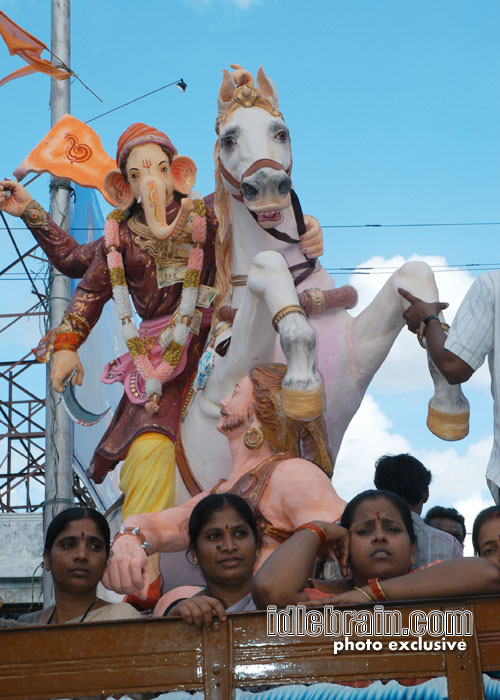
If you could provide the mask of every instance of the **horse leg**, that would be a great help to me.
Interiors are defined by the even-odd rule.
[[[360,382],[365,390],[369,382],[384,360],[401,328],[405,325],[402,314],[409,304],[398,294],[397,287],[402,287],[426,301],[436,301],[439,296],[433,272],[427,264],[422,262],[408,262],[393,274],[368,307],[353,321],[352,334],[352,348]],[[429,402],[427,424],[432,433],[445,440],[459,440],[468,434],[469,405],[459,385],[450,385],[439,371],[427,352],[429,369],[434,385],[434,393]]]
[[[317,418],[322,412],[322,382],[315,365],[316,336],[300,307],[293,280],[290,274],[285,260],[281,254],[273,251],[264,251],[256,256],[248,276],[247,291],[256,299],[260,299],[267,309],[268,324],[274,319],[275,327],[279,334],[281,347],[287,363],[287,372],[282,383],[282,406],[285,414],[292,418],[307,420]],[[267,333],[272,332],[268,326]]]

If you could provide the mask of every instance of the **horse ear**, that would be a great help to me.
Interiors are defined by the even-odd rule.
[[[104,188],[108,196],[109,200],[113,205],[118,207],[123,210],[127,210],[133,203],[135,198],[128,183],[124,179],[120,169],[113,169],[107,173],[104,179]]]
[[[174,190],[182,194],[187,195],[189,194],[195,183],[197,169],[195,163],[189,157],[183,156],[175,156],[171,164],[171,168],[174,184]]]
[[[277,91],[275,86],[273,82],[265,73],[262,66],[258,69],[257,76],[257,83],[263,97],[267,98],[275,109],[279,110],[279,100]]]
[[[236,87],[236,85],[231,74],[228,70],[223,70],[223,76],[219,91],[217,100],[218,112],[219,117],[223,116],[232,100],[233,93]]]

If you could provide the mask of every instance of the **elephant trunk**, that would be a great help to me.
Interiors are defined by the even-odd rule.
[[[167,194],[164,186],[160,181],[159,185],[153,178],[146,178],[141,185],[141,196],[146,222],[150,230],[155,237],[162,240],[179,235],[183,228],[193,207],[191,200],[187,199],[183,199],[180,210],[174,221],[169,225],[166,220],[166,214]]]

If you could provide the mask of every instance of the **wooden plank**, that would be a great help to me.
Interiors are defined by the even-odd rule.
[[[37,699],[118,693],[178,689],[204,689],[200,670],[203,662],[201,636],[182,622],[159,619],[153,621],[131,620],[127,621],[17,629],[0,630],[0,699]]]
[[[384,638],[382,651],[344,651],[335,654],[333,648],[334,639],[329,635],[278,637],[267,636],[266,612],[232,614],[226,623],[216,623],[213,629],[200,634],[179,620],[158,619],[0,630],[0,699],[5,700],[27,700],[81,696],[181,689],[204,690],[206,697],[215,700],[230,697],[231,687],[292,683],[369,681],[378,679],[429,678],[447,675],[450,700],[478,700],[482,697],[481,670],[494,670],[500,668],[500,597],[489,598],[429,601],[417,608],[423,611],[468,609],[474,612],[476,637],[466,637],[467,651],[460,655],[456,650],[438,651],[391,651],[388,647],[391,637]],[[404,625],[416,603],[398,603]],[[355,643],[364,639],[353,634],[351,640]]]
[[[206,700],[227,700],[231,698],[232,680],[232,623],[229,619],[225,624],[215,621],[211,630],[203,629],[203,675],[205,696]]]

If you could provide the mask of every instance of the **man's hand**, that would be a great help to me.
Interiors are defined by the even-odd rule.
[[[176,604],[169,612],[167,617],[179,616],[188,624],[194,625],[200,631],[202,627],[211,628],[214,616],[218,617],[220,621],[225,621],[227,618],[223,605],[218,599],[208,596],[201,595],[185,599]]]
[[[430,316],[437,315],[443,310],[447,308],[450,304],[443,302],[425,302],[416,297],[406,290],[402,288],[398,288],[399,294],[411,304],[403,314],[409,330],[416,333],[420,327],[422,321]]]
[[[32,198],[28,191],[21,185],[15,181],[7,180],[0,180],[0,209],[13,216],[20,217],[22,214],[28,203],[32,201]]]
[[[307,231],[301,236],[299,247],[300,251],[308,258],[318,258],[324,253],[323,240],[323,234],[319,221],[313,217],[308,215],[304,215],[304,219]]]
[[[150,578],[148,558],[140,543],[139,536],[124,534],[114,542],[102,581],[103,585],[107,588],[121,594],[128,594],[132,595],[138,593],[139,597],[145,599],[148,593]]]
[[[62,393],[66,382],[71,375],[75,372],[71,380],[73,387],[76,383],[81,387],[84,375],[84,370],[78,355],[76,351],[61,349],[53,354],[52,365],[50,375],[52,382],[52,386],[55,391]]]

